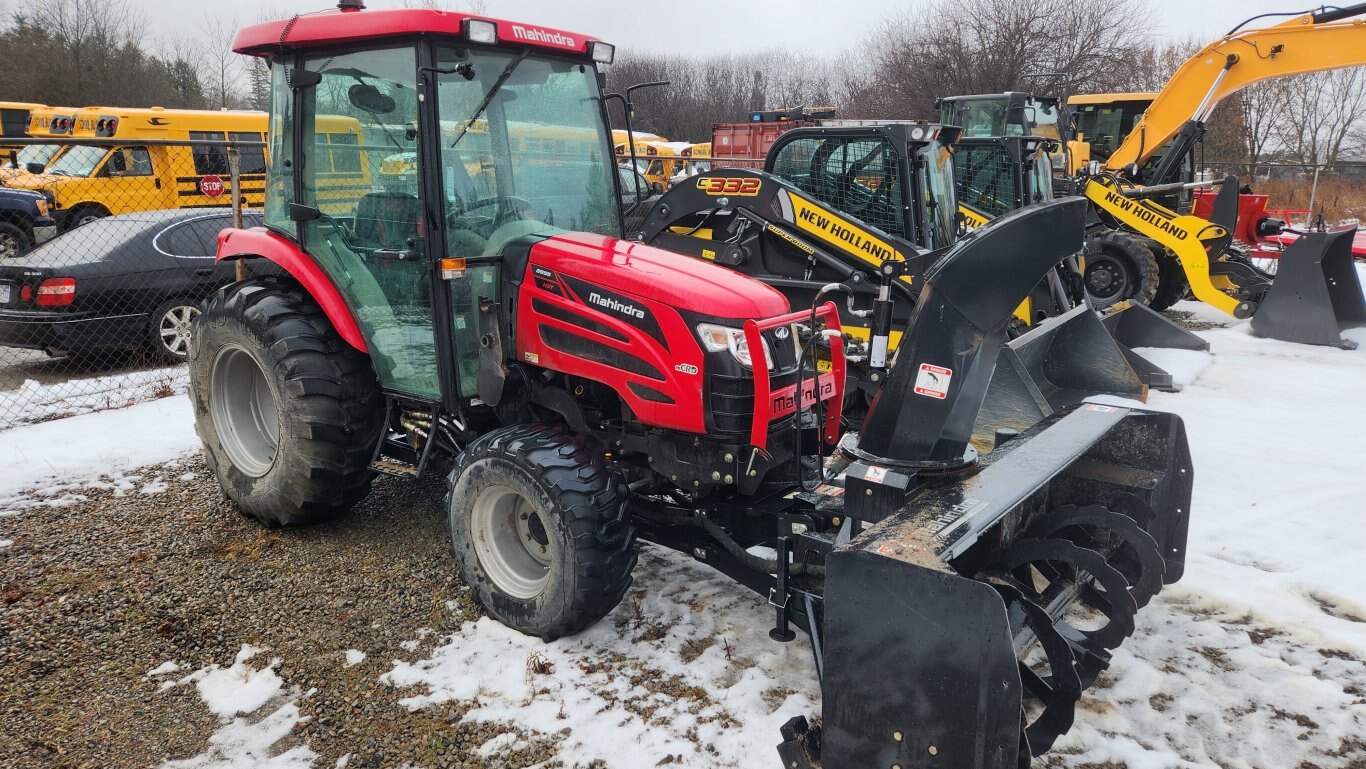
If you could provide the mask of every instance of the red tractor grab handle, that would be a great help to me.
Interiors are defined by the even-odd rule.
[[[826,412],[821,436],[827,444],[834,445],[839,441],[846,372],[841,325],[835,303],[827,302],[816,309],[815,315],[823,322],[830,341],[831,371],[809,380],[800,377],[797,383],[773,392],[771,380],[761,332],[811,319],[810,311],[801,311],[762,320],[747,320],[744,326],[745,339],[753,362],[755,394],[751,444],[766,451],[771,420],[822,401],[834,400]]]

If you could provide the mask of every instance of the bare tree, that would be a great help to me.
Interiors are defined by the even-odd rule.
[[[237,19],[214,15],[205,15],[196,26],[196,36],[191,42],[198,55],[193,60],[197,62],[200,70],[200,80],[207,88],[211,107],[219,109],[241,108],[251,99],[247,93],[248,59],[232,51],[232,43],[241,25]]]
[[[1330,170],[1337,165],[1345,150],[1351,151],[1349,140],[1366,120],[1366,79],[1360,68],[1349,68],[1285,79],[1281,107],[1276,113],[1279,120],[1276,136],[1288,154],[1301,164],[1308,166],[1321,164]]]

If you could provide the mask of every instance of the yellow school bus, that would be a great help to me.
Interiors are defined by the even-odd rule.
[[[55,202],[54,216],[65,230],[103,216],[151,210],[222,207],[232,205],[232,194],[225,189],[230,177],[227,149],[207,142],[237,141],[261,143],[266,139],[267,117],[263,112],[86,107],[76,112],[72,138],[129,140],[129,146],[72,144],[54,158],[43,174],[20,176],[8,182],[9,186],[50,192]],[[329,134],[329,166],[324,183],[337,194],[343,194],[342,185],[353,189],[344,193],[358,196],[368,190],[366,169],[360,158],[360,125],[355,119],[319,117],[319,130]],[[266,160],[264,146],[241,147],[240,196],[247,207],[263,206]],[[180,145],[157,145],[136,143],[149,140],[186,142]]]
[[[0,182],[8,184],[9,180],[28,174],[42,171],[65,147],[58,144],[27,144],[5,152],[0,170]],[[77,109],[69,107],[57,107],[37,105],[28,111],[28,121],[25,133],[29,138],[60,137],[70,136],[74,128]]]

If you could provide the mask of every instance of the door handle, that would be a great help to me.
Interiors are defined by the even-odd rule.
[[[197,277],[205,277],[210,276],[215,272],[214,268],[201,268],[194,270],[193,274]]]

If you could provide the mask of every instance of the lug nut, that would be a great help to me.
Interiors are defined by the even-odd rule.
[[[729,463],[735,460],[731,453],[726,453],[723,458],[725,462]]]
[[[714,471],[711,475],[713,481],[717,481],[721,480],[721,475],[719,471]]]

